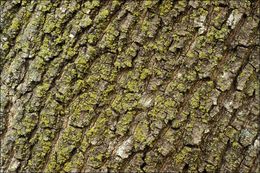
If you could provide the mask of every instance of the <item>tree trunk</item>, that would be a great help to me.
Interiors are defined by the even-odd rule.
[[[65,0],[6,0],[1,2],[1,109],[1,172],[149,172],[260,172],[259,163],[260,159],[259,150],[260,146],[259,107],[259,0],[221,0],[217,1],[183,0],[124,1],[82,0],[69,1]]]

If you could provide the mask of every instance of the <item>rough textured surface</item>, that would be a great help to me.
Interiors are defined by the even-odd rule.
[[[259,0],[188,0],[118,1],[54,0],[3,0],[1,4],[0,32],[1,48],[1,124],[0,128],[1,148],[1,172],[15,171],[20,172],[149,172],[260,172],[259,163],[260,159],[259,150],[260,146],[259,109]]]

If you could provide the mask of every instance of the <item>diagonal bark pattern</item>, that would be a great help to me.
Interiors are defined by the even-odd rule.
[[[259,98],[259,53],[260,43],[259,36],[260,0],[204,0],[149,0],[145,1],[123,0],[76,0],[72,1],[64,0],[3,0],[0,7],[1,12],[0,24],[1,118],[0,132],[1,146],[1,172],[144,172],[259,172],[260,155]]]

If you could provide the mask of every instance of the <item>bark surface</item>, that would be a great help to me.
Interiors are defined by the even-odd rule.
[[[1,124],[0,128],[1,148],[1,172],[139,172],[260,172],[259,163],[260,134],[259,121],[259,11],[260,5],[259,0],[188,0],[118,1],[56,0],[3,0],[1,4],[0,32],[1,102]]]

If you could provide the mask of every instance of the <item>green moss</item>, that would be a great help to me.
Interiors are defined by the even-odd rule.
[[[166,99],[168,100],[165,100],[164,104],[166,107],[167,108],[171,108],[175,107],[176,103],[175,101],[171,99]]]
[[[50,33],[56,28],[56,24],[53,17],[51,15],[50,17],[48,16],[45,25],[44,23],[44,28],[43,29],[45,33]]]
[[[244,89],[245,93],[250,96],[252,96],[255,90],[257,96],[258,94],[259,96],[259,86],[260,88],[258,80],[256,75],[254,74],[253,76],[252,74],[248,81],[245,88]]]
[[[44,43],[41,47],[40,52],[38,54],[39,56],[43,58],[43,59],[47,61],[53,56],[51,50],[50,51],[48,44],[49,46],[49,43],[47,39],[44,39]]]
[[[40,146],[38,146],[38,150],[33,152],[35,152],[35,155],[33,155],[31,160],[29,160],[28,165],[28,166],[30,169],[33,168],[37,167],[36,168],[44,162],[45,161],[43,161],[49,151],[50,151],[51,147],[51,142],[47,141],[49,142],[41,142]]]
[[[115,86],[116,85],[108,85],[104,91],[103,90],[103,95],[106,96],[114,90]]]
[[[170,94],[172,91],[173,93],[173,91],[176,87],[178,84],[176,81],[173,81],[169,83],[166,87],[165,92],[166,94]]]
[[[50,11],[52,7],[52,3],[48,1],[46,1],[42,2],[39,6],[39,10],[45,12]]]
[[[98,0],[93,0],[92,2],[92,6],[95,7],[99,7],[100,3],[100,1]]]
[[[88,16],[85,17],[81,20],[79,25],[84,28],[85,28],[91,25],[92,23],[92,19]]]
[[[194,109],[199,107],[200,101],[200,96],[198,92],[196,92],[193,96],[190,101],[191,107],[194,108]]]
[[[166,35],[166,34],[162,36],[160,36],[160,38],[156,40],[156,42],[153,47],[153,49],[157,51],[162,55],[164,55],[164,52],[165,54],[168,50],[172,51],[170,45],[171,43],[171,39],[167,39],[171,36],[170,35]],[[170,47],[169,49],[166,48]],[[165,56],[160,56],[163,57]]]
[[[94,34],[88,34],[87,38],[89,43],[93,43],[97,40],[97,36]]]
[[[234,139],[235,135],[239,135],[238,134],[237,130],[229,126],[229,128],[228,126],[225,130],[225,135],[230,139]]]
[[[128,67],[132,67],[133,63],[132,65],[132,60],[128,58],[128,60],[127,58],[125,62],[124,60],[124,64]]]
[[[95,125],[95,126],[88,130],[86,134],[89,138],[89,140],[98,136],[101,135],[102,131],[103,131],[105,126],[106,126],[107,120],[108,122],[107,118],[103,117],[99,117],[96,122]]]
[[[96,157],[96,159],[100,162],[103,160],[104,156],[103,154],[98,154]]]
[[[172,113],[175,103],[174,99],[167,98],[163,97],[165,96],[159,95],[157,96],[156,96],[154,101],[154,105],[151,111],[149,111],[148,115],[152,117],[153,119],[160,120],[165,120],[167,113],[169,117],[173,115]]]
[[[134,112],[131,111],[129,112],[127,112],[118,123],[116,127],[117,131],[116,132],[121,135],[123,136],[127,131],[129,126],[129,125],[133,119],[133,115],[134,116],[136,112],[132,111]]]
[[[107,31],[107,34],[105,34],[101,42],[100,43],[100,47],[102,48],[106,48],[106,47],[110,49],[112,53],[113,52],[116,53],[116,51],[115,51],[117,46],[115,42],[114,42],[118,34],[118,30],[117,32],[113,27],[111,27],[109,28],[110,30]],[[114,30],[114,32],[112,31],[111,33],[111,30]],[[110,29],[112,28],[114,29]]]
[[[175,7],[179,12],[184,11],[187,4],[188,3],[184,0],[181,0],[180,2],[179,0]]]
[[[196,80],[197,74],[198,73],[194,70],[190,70],[192,71],[189,71],[187,75],[185,75],[186,80],[188,81],[192,81]]]
[[[216,171],[216,166],[210,164],[206,164],[205,169],[207,172],[212,172]]]
[[[65,172],[72,172],[73,167],[73,163],[71,162],[67,163],[66,163],[63,169]]]
[[[27,114],[23,119],[20,125],[21,126],[17,126],[17,131],[18,129],[17,134],[20,135],[24,135],[29,133],[33,130],[36,125],[36,124],[38,121],[37,116],[36,118],[36,114]]]
[[[77,70],[83,73],[84,73],[88,70],[89,66],[88,60],[85,56],[79,55],[75,61],[76,67]]]
[[[105,20],[109,14],[109,10],[105,9],[102,9],[99,13],[95,19],[95,20],[97,23],[101,22]]]
[[[91,149],[93,150],[90,150],[91,157],[90,155],[89,160],[91,166],[96,168],[100,166],[106,157],[106,154],[100,151],[96,151],[99,149],[95,147],[93,148]]]
[[[187,89],[186,85],[183,83],[179,83],[176,88],[181,92],[185,92]]]
[[[44,161],[44,159],[49,151],[50,151],[52,144],[51,140],[55,139],[54,138],[54,133],[52,130],[46,129],[44,129],[38,133],[37,140],[38,141],[36,145],[37,146],[33,148],[34,155],[31,156],[33,157],[29,160],[28,165],[29,169],[32,170],[37,170]],[[31,141],[33,140],[30,140],[30,143],[36,143]]]
[[[76,55],[77,53],[74,48],[69,47],[67,50],[67,55],[69,60],[70,59]]]
[[[56,118],[54,116],[46,114],[47,113],[42,113],[42,115],[40,125],[44,127],[51,127],[55,124]]]
[[[172,126],[174,128],[181,128],[179,127],[183,126],[183,121],[182,121],[178,119],[177,119],[173,121]]]
[[[195,56],[195,55],[190,49],[186,55],[188,58],[194,58]]]
[[[208,56],[204,51],[200,51],[199,54],[199,58],[204,59],[208,57]]]
[[[97,52],[97,50],[95,49],[96,48],[90,45],[88,45],[87,49],[87,53],[91,56],[95,56]]]
[[[39,97],[43,97],[46,93],[50,86],[50,84],[48,83],[44,83],[42,84],[38,86],[37,85],[36,91],[36,95]]]
[[[188,147],[184,147],[175,157],[174,159],[175,163],[182,163],[186,161],[184,160],[188,157],[189,153],[193,150],[192,149]]]
[[[149,22],[148,21],[144,21],[142,24],[141,29],[142,32],[147,33],[149,29]]]
[[[138,92],[139,90],[139,85],[138,81],[134,80],[129,81],[127,84],[127,88],[130,90],[128,91],[134,92]]]
[[[134,107],[136,107],[138,104],[137,100],[139,100],[140,96],[139,94],[129,93],[128,93],[124,95],[117,95],[113,102],[112,103],[112,108],[121,113],[123,113],[127,111],[131,111]]]
[[[21,20],[18,18],[14,18],[12,21],[12,23],[10,27],[11,32],[12,31],[16,31],[20,29],[21,25]]]
[[[52,160],[53,156],[51,159],[51,160],[46,167],[46,172],[53,172],[54,169],[55,171],[58,167],[59,169],[59,167],[55,160],[53,158]]]
[[[164,15],[171,11],[172,7],[172,1],[170,0],[166,0],[165,2],[164,0],[162,4],[159,8],[160,15]]]
[[[222,27],[221,30],[217,30],[214,35],[217,40],[224,41],[224,39],[227,35],[229,31],[227,27]]]
[[[131,46],[126,50],[125,54],[128,55],[132,56],[132,57],[136,56],[137,52],[135,48],[132,46]]]
[[[234,141],[233,143],[232,141],[232,147],[235,148],[240,148],[241,147],[239,143]]]
[[[46,64],[44,60],[40,57],[36,57],[32,65],[34,69],[36,69],[40,71],[43,69],[45,64]]]
[[[74,90],[73,93],[79,93],[82,89],[83,88],[85,87],[85,81],[83,80],[77,80],[74,86]]]
[[[147,8],[151,8],[153,4],[153,1],[144,1],[144,7]]]
[[[57,162],[59,165],[64,163],[69,157],[69,155],[75,147],[76,146],[71,145],[69,146],[65,146],[59,147],[59,151],[57,153]]]
[[[111,8],[114,9],[119,6],[122,2],[119,0],[114,0],[113,2],[112,0]]]
[[[2,47],[4,51],[5,50],[6,50],[10,48],[9,43],[7,42],[5,42]]]
[[[142,143],[146,141],[148,136],[147,137],[148,133],[148,125],[146,121],[142,122],[140,122],[135,129],[134,134],[134,138],[138,143]]]
[[[96,75],[92,75],[87,78],[86,83],[88,85],[91,87],[93,87],[98,83],[96,82],[100,81],[100,77],[97,73]]]
[[[143,68],[141,75],[140,74],[140,79],[144,80],[145,79],[153,73],[148,69],[146,67],[144,70]]]
[[[82,131],[81,129],[77,129],[73,127],[69,126],[65,129],[65,130],[60,140],[61,140],[58,147],[57,157],[57,161],[59,164],[63,164],[68,159],[70,154],[76,146],[76,145],[80,140],[82,135]]]
[[[125,57],[121,59],[117,59],[114,64],[115,67],[119,69],[121,68],[132,67],[133,63],[132,65],[132,61],[131,57]]]

